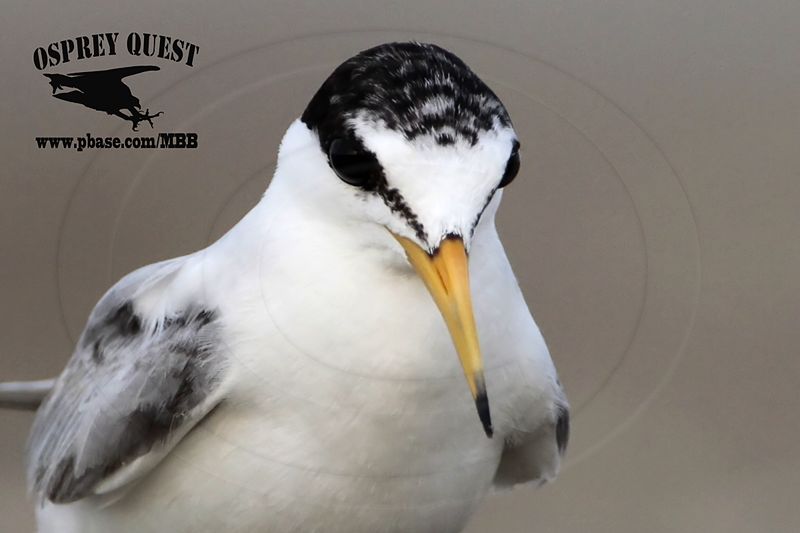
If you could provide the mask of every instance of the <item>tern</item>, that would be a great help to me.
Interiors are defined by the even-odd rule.
[[[493,222],[504,190],[520,171],[520,144],[505,106],[483,81],[455,55],[431,43],[386,43],[359,53],[335,69],[283,136],[272,181],[258,204],[218,241],[195,253],[140,268],[119,280],[97,303],[63,373],[53,383],[9,384],[0,389],[0,405],[39,405],[28,444],[28,479],[40,533],[229,532],[454,533],[462,530],[482,499],[494,490],[555,478],[569,434],[569,407],[547,346],[526,304]]]

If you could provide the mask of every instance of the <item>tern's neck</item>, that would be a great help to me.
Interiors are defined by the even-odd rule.
[[[384,226],[358,217],[358,213],[350,212],[356,190],[345,186],[332,175],[315,135],[301,121],[295,121],[287,131],[281,144],[276,171],[266,193],[246,221],[249,233],[259,238],[265,238],[284,247],[282,253],[298,252],[321,259],[328,253],[339,256],[365,250],[379,251],[387,253],[399,248]]]
[[[262,256],[270,253],[269,262],[293,257],[295,262],[313,270],[329,263],[358,263],[385,271],[410,273],[409,266],[404,259],[404,252],[385,226],[358,216],[357,209],[353,209],[355,190],[343,186],[332,174],[316,137],[299,119],[291,125],[281,143],[276,171],[266,192],[259,203],[232,231],[229,240],[237,244],[237,254],[246,248]],[[495,254],[499,245],[492,220],[499,201],[499,192],[486,209],[472,241],[471,258],[471,270],[482,263],[480,257]]]

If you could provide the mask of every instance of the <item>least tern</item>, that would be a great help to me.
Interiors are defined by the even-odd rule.
[[[481,500],[491,489],[551,480],[556,475],[569,432],[568,404],[542,335],[528,310],[493,223],[504,190],[518,174],[520,144],[505,107],[483,81],[455,55],[433,44],[388,43],[361,52],[336,68],[282,138],[273,179],[259,203],[222,238],[196,253],[140,268],[115,283],[94,308],[70,361],[38,409],[29,442],[28,475],[40,533],[241,532],[448,533],[461,531]],[[0,388],[0,404],[30,405],[47,383]]]

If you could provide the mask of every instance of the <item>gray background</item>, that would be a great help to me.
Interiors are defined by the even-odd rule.
[[[146,1],[115,9],[102,2],[4,3],[0,23],[0,123],[3,129],[0,177],[0,380],[50,377],[61,369],[93,303],[111,282],[137,266],[200,248],[233,224],[256,201],[268,181],[281,134],[334,66],[360,49],[388,40],[413,38],[435,42],[453,50],[485,78],[507,104],[523,142],[523,171],[506,196],[500,217],[501,232],[530,305],[548,341],[575,410],[573,439],[564,470],[556,484],[537,490],[526,488],[489,498],[472,521],[469,532],[788,532],[800,529],[797,392],[800,364],[797,354],[800,170],[800,31],[800,2],[713,1],[357,2],[169,2]],[[191,151],[47,151],[34,148],[36,135],[129,135],[130,127],[119,119],[51,98],[46,80],[32,67],[33,48],[67,37],[106,31],[162,33],[195,42],[201,48],[194,68],[152,59],[163,71],[128,78],[135,94],[153,111],[164,110],[154,131],[198,131],[202,148]],[[31,415],[0,411],[0,532],[32,531],[32,509],[25,496],[22,463]],[[138,63],[125,56],[79,62],[52,71],[90,70]]]

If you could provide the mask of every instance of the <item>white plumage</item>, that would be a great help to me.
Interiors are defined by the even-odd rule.
[[[554,478],[567,436],[567,404],[545,344],[514,277],[493,223],[502,192],[496,190],[515,138],[512,127],[496,122],[476,142],[437,143],[429,134],[411,140],[381,122],[350,115],[346,126],[380,162],[387,187],[398,192],[426,234],[422,240],[403,214],[370,192],[339,181],[320,147],[320,134],[301,119],[293,123],[282,140],[276,172],[261,202],[219,241],[194,254],[141,269],[122,279],[98,304],[70,365],[37,418],[31,442],[30,478],[36,494],[39,533],[246,532],[401,532],[458,533],[489,489]],[[459,235],[469,252],[469,277],[491,411],[494,438],[487,438],[477,419],[453,339],[434,300],[394,235],[411,240],[433,255],[446,235]]]

